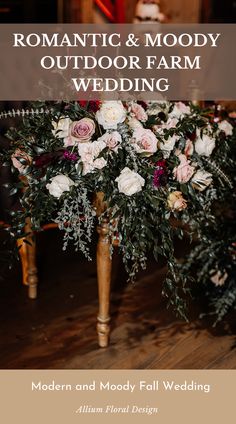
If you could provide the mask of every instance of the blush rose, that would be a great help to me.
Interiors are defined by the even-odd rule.
[[[182,192],[178,191],[173,191],[175,192],[170,193],[167,200],[168,205],[170,209],[174,210],[181,211],[187,208],[187,202],[183,197]]]
[[[190,164],[185,155],[181,154],[180,153],[178,157],[180,161],[180,164],[173,170],[174,178],[180,183],[185,183],[189,181],[193,175],[195,170],[196,169],[192,166]]]
[[[88,118],[82,118],[81,120],[73,122],[70,126],[70,133],[68,137],[64,139],[64,144],[66,147],[75,145],[81,143],[90,141],[95,132],[96,128],[95,122],[92,119]]]
[[[25,152],[20,149],[16,149],[16,151],[12,154],[11,158],[13,166],[20,172],[18,173],[24,173],[24,171],[27,165],[29,165],[31,162],[31,158]],[[21,159],[25,162],[23,163],[22,161],[21,163]]]
[[[137,152],[138,153],[145,153],[143,152],[150,153],[155,153],[157,150],[157,139],[155,135],[150,129],[138,128],[134,130],[133,137],[133,144],[134,148]]]

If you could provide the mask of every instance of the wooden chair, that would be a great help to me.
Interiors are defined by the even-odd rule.
[[[97,228],[98,235],[97,254],[96,253],[97,267],[98,294],[99,308],[97,320],[97,325],[98,343],[100,347],[107,347],[109,343],[110,325],[110,314],[109,316],[110,302],[111,270],[112,264],[110,253],[111,249],[111,242],[108,219],[103,219],[101,223]],[[32,234],[30,219],[28,217],[25,227],[25,232],[30,235],[26,237],[25,243],[23,239],[18,240],[19,251],[22,267],[22,277],[24,285],[28,286],[28,295],[30,299],[36,299],[37,297],[38,278],[36,260],[36,245],[35,238]],[[100,215],[104,210],[105,206],[102,193],[98,193],[96,197],[96,204],[97,214]],[[54,224],[44,225],[44,229],[55,227],[57,226]]]

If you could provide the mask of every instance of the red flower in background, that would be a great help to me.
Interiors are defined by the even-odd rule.
[[[90,112],[96,113],[99,109],[101,102],[99,101],[91,101],[81,100],[78,102],[81,107],[81,108],[85,108]]]
[[[154,172],[153,181],[153,185],[157,188],[166,185],[167,181],[167,173],[166,162],[165,160],[161,160],[156,163],[156,168]]]
[[[63,150],[57,150],[59,151],[45,153],[41,155],[36,157],[34,161],[34,164],[36,168],[40,168],[45,167],[50,164],[56,160],[61,159],[63,155]]]

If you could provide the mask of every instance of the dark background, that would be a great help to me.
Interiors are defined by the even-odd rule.
[[[59,11],[58,9],[60,0],[4,0],[0,2],[0,23],[54,23],[58,21]],[[202,22],[219,22],[236,23],[236,0],[202,0]],[[64,21],[68,21],[66,10],[70,0],[64,0]]]
[[[4,1],[0,1],[0,22],[3,23],[53,23],[57,22],[57,0],[6,0]]]
[[[236,1],[234,0],[213,0],[212,3],[211,21],[216,22],[222,22],[235,23],[236,19]]]

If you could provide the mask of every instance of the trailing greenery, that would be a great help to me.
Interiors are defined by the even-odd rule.
[[[163,293],[181,316],[185,316],[184,298],[189,289],[188,282],[193,275],[206,287],[206,292],[214,295],[212,302],[219,317],[231,306],[235,304],[236,286],[232,276],[235,271],[235,257],[231,250],[235,239],[235,230],[226,219],[222,213],[222,206],[231,199],[235,203],[235,179],[234,175],[235,159],[235,131],[232,120],[225,116],[216,119],[210,111],[182,103],[156,102],[144,103],[111,101],[104,102],[37,104],[29,111],[21,111],[15,114],[22,116],[22,125],[9,131],[8,136],[11,142],[10,150],[1,156],[2,163],[12,164],[12,172],[19,173],[20,179],[10,192],[19,194],[22,209],[12,214],[11,234],[16,238],[25,236],[24,225],[26,217],[30,217],[33,231],[38,231],[45,222],[55,221],[65,233],[65,249],[70,241],[90,259],[89,248],[97,218],[93,201],[94,193],[103,191],[107,208],[100,219],[106,217],[111,221],[110,239],[119,237],[119,246],[130,280],[134,280],[139,269],[145,269],[148,255],[152,253],[157,261],[160,256],[167,258],[168,274],[163,287]],[[186,259],[186,264],[179,266],[174,250],[174,237],[182,238],[184,230],[198,242]],[[222,289],[210,280],[218,271],[227,273],[228,277]],[[0,117],[9,116],[7,112]]]

